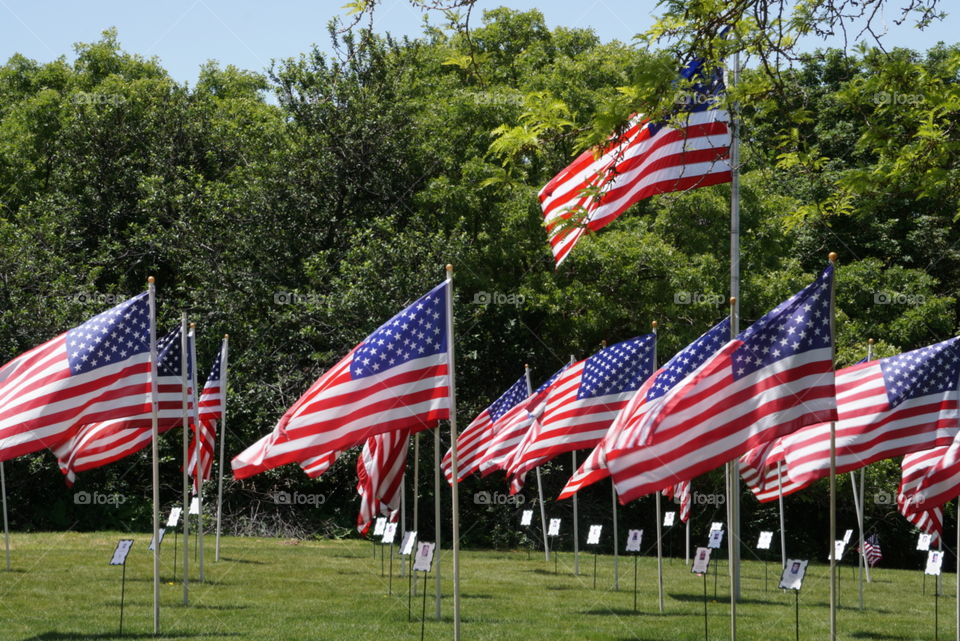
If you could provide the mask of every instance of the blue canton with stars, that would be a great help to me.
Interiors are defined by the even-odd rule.
[[[220,379],[221,362],[222,352],[222,348],[218,351],[212,366],[206,382],[208,384],[219,381]]]
[[[905,401],[930,394],[941,393],[958,389],[958,374],[960,362],[960,351],[959,338],[954,338],[936,344],[880,360],[880,365],[891,410]]]
[[[662,396],[719,350],[730,338],[730,321],[729,316],[709,330],[688,346],[678,353],[665,364],[647,392],[646,399],[650,401]]]
[[[445,281],[389,320],[369,336],[355,351],[350,366],[350,372],[353,379],[374,375],[412,360],[445,352],[447,348],[446,325],[446,297],[449,293]]]
[[[142,293],[90,319],[83,324],[68,331],[65,342],[69,367],[72,375],[82,374],[104,366],[120,362],[138,354],[148,353],[150,344],[150,320],[148,294]]]
[[[812,284],[779,305],[741,333],[737,338],[744,343],[733,352],[733,374],[736,381],[778,361],[815,349],[828,348],[832,345],[830,300],[834,269],[830,264]]]
[[[653,364],[655,334],[647,334],[611,346],[603,349],[587,359],[582,370],[581,379],[577,394],[577,399],[585,399],[637,390],[643,382],[652,374]]]
[[[492,421],[496,421],[528,396],[527,379],[523,376],[517,381],[505,392],[498,399],[492,403],[488,409]]]
[[[157,356],[158,354],[157,366],[158,376],[181,376],[182,357],[181,340],[181,328],[179,324],[170,332],[157,341]],[[188,364],[188,376],[192,375],[192,366],[189,351],[187,356]]]

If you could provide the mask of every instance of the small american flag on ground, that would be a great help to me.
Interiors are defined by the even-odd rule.
[[[876,566],[882,559],[882,554],[880,544],[877,535],[874,534],[864,540],[863,552],[867,561],[871,567]]]
[[[199,428],[200,440],[200,457],[202,476],[203,481],[210,478],[214,454],[217,422],[222,420],[225,394],[221,382],[222,357],[226,345],[225,341],[221,345],[221,349],[217,354],[199,399],[197,420],[192,423],[194,437],[189,446],[190,458],[188,472],[194,480],[194,490],[199,492],[199,482],[196,471],[197,446],[196,435]]]

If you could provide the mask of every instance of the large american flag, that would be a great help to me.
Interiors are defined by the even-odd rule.
[[[361,504],[358,516],[358,531],[364,535],[378,515],[392,516],[399,510],[402,486],[411,431],[407,430],[398,430],[376,435],[367,440],[357,461],[358,484],[357,490],[361,497]]]
[[[526,373],[512,385],[495,401],[477,416],[457,438],[459,482],[479,470],[480,462],[490,445],[498,422],[511,410],[530,395],[530,385]],[[452,484],[452,471],[451,466],[452,450],[448,449],[442,461],[442,469],[448,481]]]
[[[602,150],[588,149],[546,184],[539,195],[551,246],[557,266],[563,261],[583,234],[601,229],[638,201],[657,194],[687,190],[731,181],[731,171],[728,159],[730,142],[729,113],[717,107],[717,97],[724,89],[720,73],[702,74],[700,61],[694,61],[681,73],[684,78],[696,82],[686,104],[680,107],[675,115],[676,127],[650,121],[639,115],[633,116],[624,132],[613,136]]]
[[[781,496],[786,496],[802,489],[807,485],[792,481],[789,476],[784,457],[783,441],[788,437],[782,437],[757,446],[741,456],[739,461],[740,476],[759,502],[768,502],[776,500]]]
[[[516,477],[566,452],[593,447],[604,437],[615,417],[652,372],[655,356],[655,334],[647,334],[606,347],[591,356],[572,365],[553,383],[547,393],[544,409],[534,436],[524,442],[523,446],[511,460],[511,475]]]
[[[432,428],[449,416],[449,392],[448,351],[450,344],[446,324],[449,283],[443,282],[385,323],[352,350],[338,363],[317,380],[310,388],[283,416],[274,429],[275,437],[251,446],[252,451],[242,453],[232,463],[237,478],[289,463],[297,463],[326,453],[348,449],[379,433],[396,430],[418,431]]]
[[[949,445],[958,431],[958,375],[960,371],[960,338],[952,339],[894,356],[851,366],[836,372],[837,421],[836,426],[836,470],[838,474],[858,469],[874,462],[916,451]],[[791,481],[805,486],[830,474],[830,424],[819,424],[797,431],[784,439],[785,460]]]
[[[72,485],[78,473],[103,466],[134,454],[148,445],[152,437],[152,408],[149,396],[143,395],[138,412],[127,417],[83,425],[75,434],[52,449],[68,485]],[[157,383],[158,429],[162,433],[182,423],[184,385],[187,392],[187,411],[191,412],[193,405],[193,396],[189,380],[185,381],[182,375],[182,355],[181,330],[180,325],[157,341],[158,359],[157,363],[158,377]],[[192,366],[188,359],[188,377]]]
[[[150,391],[150,349],[151,317],[147,292],[143,293],[93,317],[81,325],[19,356],[0,368],[0,462],[46,448],[52,448],[69,438],[84,424],[137,415]]]
[[[727,342],[730,334],[729,319],[724,319],[679,352],[646,380],[616,417],[609,430],[580,467],[568,481],[558,498],[563,499],[568,498],[584,487],[608,477],[607,456],[617,456],[632,450],[645,440],[643,430],[645,418],[651,415],[651,411],[660,405],[665,394]]]
[[[912,524],[922,531],[932,535],[933,545],[939,541],[943,530],[943,511],[941,505],[930,505],[917,494],[921,481],[929,471],[943,456],[950,446],[944,446],[907,454],[902,459],[902,475],[897,497],[898,511]]]
[[[650,444],[615,458],[608,455],[607,463],[613,477],[620,499],[624,503],[715,469],[755,447],[807,425],[836,419],[831,326],[831,292],[834,272],[831,264],[807,287],[772,310],[724,346],[667,393],[649,424]]]
[[[195,420],[191,424],[194,436],[189,446],[189,464],[188,471],[194,481],[194,492],[199,491],[199,479],[197,473],[197,434],[199,429],[200,439],[200,448],[201,478],[207,481],[210,477],[214,455],[217,424],[223,418],[224,398],[225,394],[222,389],[221,378],[222,357],[225,346],[225,340],[218,352],[204,386],[198,402],[198,413]]]

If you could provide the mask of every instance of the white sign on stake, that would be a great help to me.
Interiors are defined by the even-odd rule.
[[[916,549],[920,551],[929,551],[931,543],[932,536],[927,533],[920,533]]]
[[[123,565],[134,541],[131,539],[121,539],[118,543],[114,551],[113,556],[109,564],[112,565]]]
[[[663,527],[670,527],[674,526],[676,513],[673,511],[664,513],[664,518]]]
[[[414,545],[417,537],[417,531],[408,531],[404,533],[400,549],[400,555],[408,555],[412,554]]]
[[[698,547],[696,551],[692,568],[692,573],[699,574],[707,574],[711,552],[710,548],[702,547]]]
[[[842,559],[845,549],[845,542],[841,539],[835,540],[833,555],[834,553],[834,559],[838,562]]]
[[[162,545],[165,533],[165,528],[158,528],[160,544]],[[155,546],[155,542],[152,536],[148,549],[149,551],[153,551]]]
[[[548,536],[557,536],[559,535],[561,519],[559,518],[551,518],[549,522],[548,531]]]
[[[641,552],[641,545],[643,530],[641,529],[632,529],[628,531],[628,535],[626,543],[626,552]]]
[[[853,534],[853,530],[851,529],[847,529],[844,534],[843,541],[845,545],[848,545]]]
[[[779,589],[791,589],[799,591],[801,588],[808,562],[807,560],[796,560],[788,559],[782,574]]]
[[[533,510],[523,510],[521,518],[521,526],[530,526],[532,522]]]
[[[420,542],[418,547],[416,556],[414,561],[413,570],[429,573],[431,569],[435,546],[435,543],[429,542]]]
[[[771,545],[772,540],[773,532],[769,531],[761,531],[758,542],[757,547],[758,549],[769,550]]]
[[[942,551],[938,550],[930,550],[928,554],[926,567],[924,572],[926,575],[937,576],[941,575],[941,568],[943,557]]]
[[[373,536],[383,536],[384,531],[387,521],[385,517],[378,517],[375,522]]]
[[[200,515],[200,507],[199,498],[195,496],[192,499],[189,506],[189,510],[188,515]]]
[[[713,549],[718,549],[721,547],[724,531],[721,529],[717,530],[712,530],[709,535],[708,548]]]
[[[174,528],[178,526],[179,522],[182,512],[182,507],[173,507],[170,512],[166,525],[167,528]]]
[[[600,537],[602,529],[602,525],[591,525],[589,529],[587,541],[586,543],[589,545],[595,545],[599,544]]]
[[[723,523],[721,522],[712,522],[711,524],[710,531],[721,530],[723,529]]]
[[[384,530],[383,537],[381,542],[384,544],[393,544],[395,539],[395,535],[397,530],[397,523],[387,523]]]

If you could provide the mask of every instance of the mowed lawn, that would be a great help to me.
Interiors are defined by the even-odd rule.
[[[413,599],[414,622],[408,622],[407,579],[394,576],[392,597],[371,543],[361,541],[293,541],[247,538],[224,538],[220,563],[213,562],[213,537],[207,537],[205,584],[192,583],[189,607],[183,607],[181,583],[172,584],[173,540],[168,536],[163,545],[162,639],[348,640],[420,639],[420,597]],[[681,559],[665,560],[665,614],[657,613],[656,558],[639,557],[638,612],[633,612],[633,557],[620,557],[620,591],[613,591],[612,556],[600,556],[597,589],[593,588],[593,555],[581,552],[581,576],[572,576],[572,553],[561,551],[558,575],[539,553],[466,550],[461,553],[462,629],[464,640],[676,641],[704,639],[703,579],[690,573]],[[0,641],[152,638],[151,562],[147,535],[137,534],[127,567],[124,637],[117,636],[122,568],[107,565],[120,533],[68,533],[13,534],[13,572],[0,572]],[[865,609],[859,610],[855,574],[848,562],[841,569],[839,639],[934,639],[933,579],[927,578],[925,596],[921,571],[875,570],[872,583],[866,586]],[[759,641],[794,640],[794,594],[776,590],[779,562],[769,562],[769,588],[764,590],[764,564],[753,560],[743,565],[743,597],[738,607],[738,639]],[[828,639],[828,585],[825,565],[811,566],[800,600],[801,640]],[[721,561],[719,579],[707,577],[709,639],[730,639],[726,563]],[[433,574],[428,580],[426,639],[452,639],[452,588],[449,550],[443,550],[443,622],[433,621]],[[955,574],[944,575],[944,594],[940,599],[940,638],[952,638]],[[395,555],[394,574],[400,569]]]

